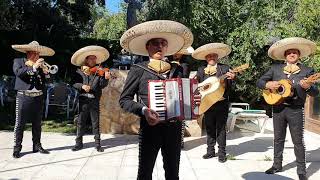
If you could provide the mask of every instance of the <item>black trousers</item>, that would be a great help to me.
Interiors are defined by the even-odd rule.
[[[207,152],[209,153],[213,153],[216,142],[218,143],[219,147],[219,153],[221,153],[225,154],[226,142],[226,124],[228,116],[228,111],[229,105],[228,101],[224,100],[225,101],[219,101],[211,107],[210,108],[209,110],[205,112],[204,116],[205,124],[207,135]]]
[[[43,95],[38,96],[34,97],[26,96],[22,94],[17,93],[16,100],[16,118],[14,130],[14,151],[21,151],[22,147],[23,134],[26,122],[31,122],[32,124],[32,137],[33,145],[36,146],[41,145],[40,141],[41,137],[41,123],[43,115],[44,97]]]
[[[139,141],[139,157],[138,180],[152,180],[152,174],[154,166],[158,153],[160,149],[163,157],[163,165],[165,172],[165,180],[179,180],[179,169],[181,149],[181,131],[182,125],[181,121],[161,123],[154,126],[149,126],[144,118],[142,119],[140,124]]]
[[[79,99],[79,109],[80,113],[77,122],[77,132],[76,143],[82,143],[82,138],[85,133],[86,127],[86,121],[88,118],[90,116],[92,124],[92,131],[94,135],[94,140],[95,138],[96,142],[100,143],[100,139],[99,120],[99,100],[95,98],[89,98],[80,96]]]
[[[297,107],[283,106],[273,107],[273,116],[274,138],[274,162],[273,166],[277,167],[281,167],[282,165],[284,145],[285,141],[287,125],[289,125],[289,128],[294,146],[294,152],[296,157],[297,169],[297,174],[306,174],[306,166],[305,153],[304,136],[303,138],[304,130],[304,112],[303,107],[299,106]]]

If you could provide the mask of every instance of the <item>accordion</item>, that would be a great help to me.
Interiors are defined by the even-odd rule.
[[[174,78],[176,79],[158,80],[148,80],[148,98],[149,108],[155,110],[159,115],[160,120],[168,120],[172,119],[185,120],[189,120],[197,118],[199,113],[199,107],[195,105],[194,100],[194,92],[196,91],[198,82],[194,79],[182,78]]]

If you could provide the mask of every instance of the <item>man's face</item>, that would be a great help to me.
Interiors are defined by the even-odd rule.
[[[290,64],[294,64],[299,60],[300,54],[299,50],[295,49],[290,49],[286,51],[285,52],[286,61]]]
[[[93,55],[90,55],[86,57],[85,64],[86,66],[93,67],[96,65],[96,61],[97,57]]]
[[[182,59],[183,54],[174,54],[173,56],[173,60],[176,61],[180,61],[181,57]]]
[[[212,54],[207,54],[209,55],[205,56],[206,60],[209,65],[215,65],[218,61],[218,55],[214,53],[210,53]]]
[[[27,59],[30,60],[34,61],[34,62],[39,59],[39,54],[41,53],[34,51],[28,51],[27,54]]]
[[[154,59],[161,60],[163,59],[167,51],[168,45],[168,44],[167,40],[160,38],[157,38],[149,40],[146,46],[146,48],[148,52],[150,57]]]

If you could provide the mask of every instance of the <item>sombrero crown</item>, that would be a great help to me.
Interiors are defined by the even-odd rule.
[[[77,66],[81,66],[83,65],[85,61],[87,56],[93,55],[97,57],[96,62],[98,64],[99,64],[105,61],[109,58],[110,55],[107,49],[103,47],[99,46],[91,45],[92,46],[87,46],[80,49],[74,53],[71,59],[71,63]]]
[[[12,48],[20,52],[27,53],[28,51],[32,51],[39,52],[39,56],[53,56],[55,53],[56,52],[52,49],[48,47],[40,45],[39,44],[37,41],[33,41],[28,44],[18,45],[12,45]]]
[[[316,44],[313,42],[307,39],[298,37],[289,37],[291,38],[286,38],[278,41],[273,44],[269,49],[268,52],[268,56],[273,59],[278,60],[286,60],[285,54],[285,50],[286,51],[290,49],[296,49],[300,51],[300,57],[304,57],[308,56],[316,51]]]
[[[227,45],[223,43],[210,43],[199,47],[192,53],[192,57],[199,60],[206,60],[205,56],[206,57],[209,53],[210,54],[214,53],[218,55],[218,59],[222,58],[230,54],[231,50],[230,46]]]
[[[191,31],[187,27],[180,23],[174,21],[164,20],[156,20],[154,21],[150,21],[139,24],[131,28],[125,32],[122,36],[120,40],[120,44],[125,50],[134,54],[148,56],[148,53],[146,49],[146,43],[150,40],[156,38],[162,38],[168,40],[168,46],[166,56],[174,54],[180,50],[184,48],[188,48],[192,44],[193,40],[193,35]]]

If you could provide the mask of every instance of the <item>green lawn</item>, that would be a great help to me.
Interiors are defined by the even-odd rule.
[[[67,122],[56,122],[52,120],[47,120],[42,122],[42,131],[45,132],[49,132],[66,133],[76,133],[76,126]],[[0,121],[0,130],[9,130],[13,131],[14,127],[14,125],[10,125],[6,123],[4,123]],[[25,129],[25,130],[30,131],[32,130],[32,125],[31,123],[27,123]]]

